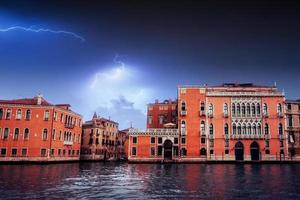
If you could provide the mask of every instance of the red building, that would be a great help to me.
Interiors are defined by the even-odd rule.
[[[167,124],[175,124],[173,125],[177,127],[177,100],[173,101],[171,99],[160,102],[157,100],[153,103],[147,105],[147,128],[165,128],[166,123]]]
[[[154,161],[171,160],[180,162],[185,161],[230,160],[282,160],[287,159],[287,145],[286,134],[284,131],[285,123],[283,110],[285,97],[283,93],[279,92],[277,88],[273,86],[262,86],[251,84],[241,84],[230,83],[217,86],[179,86],[177,91],[178,97],[178,129],[157,129],[162,127],[156,124],[145,131],[129,130],[129,142],[128,147],[129,157],[129,161]],[[150,114],[150,116],[157,116],[157,114]]]
[[[64,161],[79,160],[80,152],[81,130],[81,116],[70,109],[70,105],[64,104],[54,105],[48,102],[40,96],[32,98],[11,100],[0,100],[0,161]]]

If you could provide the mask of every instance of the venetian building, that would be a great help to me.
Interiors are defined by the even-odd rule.
[[[241,84],[229,83],[218,86],[178,86],[178,93],[179,113],[178,117],[180,125],[180,143],[182,160],[190,161],[201,160],[280,160],[285,159],[287,147],[284,130],[284,115],[283,111],[284,101],[284,94],[278,91],[275,86],[263,86],[251,84]]]
[[[92,120],[88,121],[83,124],[82,137],[82,142],[81,151],[82,149],[81,158],[83,160],[114,160],[118,158],[118,142],[119,144],[118,135],[118,123],[111,120],[100,117],[95,113]]]
[[[79,160],[80,154],[80,147],[82,124],[80,115],[72,111],[69,104],[52,104],[48,102],[40,95],[32,98],[9,100],[0,100],[0,161],[62,161]]]
[[[286,100],[285,103],[285,109],[286,123],[285,130],[288,140],[288,155],[290,159],[295,160],[299,160],[300,158],[300,100]]]

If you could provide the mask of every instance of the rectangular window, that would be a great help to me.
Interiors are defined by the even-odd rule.
[[[7,128],[4,129],[3,138],[4,140],[8,139],[9,135],[9,129]]]
[[[206,143],[206,139],[202,137],[201,140],[201,144],[205,144]]]
[[[137,144],[137,137],[133,137],[132,140],[133,144]]]
[[[161,115],[159,117],[159,124],[163,124],[163,121],[164,117],[165,116]]]
[[[186,144],[186,139],[187,138],[183,137],[181,139],[181,144]]]
[[[46,156],[46,149],[41,149],[41,156],[44,157]]]
[[[53,149],[51,149],[50,155],[53,156],[54,156],[55,150]]]
[[[71,150],[68,150],[68,155],[71,155]]]
[[[6,156],[6,150],[7,149],[3,148],[1,150],[1,156]]]
[[[174,156],[178,156],[178,151],[179,153],[178,149],[177,145],[176,147],[175,145],[173,148],[173,154]]]
[[[212,148],[210,151],[210,154],[214,154],[214,150]]]
[[[64,156],[66,154],[66,150],[64,148],[63,153]]]
[[[290,103],[287,105],[287,109],[290,110],[292,109],[292,105]]]
[[[61,142],[62,138],[62,131],[60,129],[59,135],[59,139]]]
[[[26,128],[24,130],[24,140],[28,140],[29,138],[29,130],[30,129]]]
[[[158,146],[157,149],[157,155],[160,156],[162,155],[162,146]]]
[[[77,155],[79,155],[80,151],[78,149],[77,151]]]
[[[28,149],[24,148],[22,150],[22,156],[27,156],[27,150]]]
[[[136,147],[132,147],[132,156],[136,156],[137,152],[136,151]]]
[[[158,137],[158,144],[162,144],[162,137]]]
[[[151,144],[155,144],[155,137],[151,137]]]
[[[44,120],[47,121],[49,120],[50,114],[49,110],[46,110],[44,114]]]
[[[53,115],[53,118],[55,122],[57,119],[57,112],[55,111]]]
[[[151,147],[151,156],[155,156],[155,147]]]
[[[58,155],[61,156],[61,149],[58,149]]]
[[[16,148],[12,148],[11,156],[12,155],[13,156],[17,156],[17,149]]]
[[[148,116],[148,124],[152,124],[152,116]]]
[[[178,144],[178,138],[174,138],[174,144]]]

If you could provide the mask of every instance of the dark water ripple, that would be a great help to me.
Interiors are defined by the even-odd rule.
[[[266,164],[262,165],[254,164],[213,164],[209,165],[205,164],[188,164],[170,165],[148,164],[106,163],[71,163],[69,164],[31,165],[0,165],[0,198],[3,199],[256,199],[300,199],[300,165],[278,165]]]

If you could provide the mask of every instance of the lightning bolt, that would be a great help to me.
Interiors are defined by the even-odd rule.
[[[18,30],[37,33],[43,32],[47,32],[57,34],[63,34],[72,36],[77,39],[81,40],[81,42],[84,42],[86,40],[83,37],[73,32],[62,30],[54,30],[47,28],[34,28],[34,26],[27,27],[17,26],[11,26],[13,27],[4,28],[0,28],[0,32],[6,32]]]

